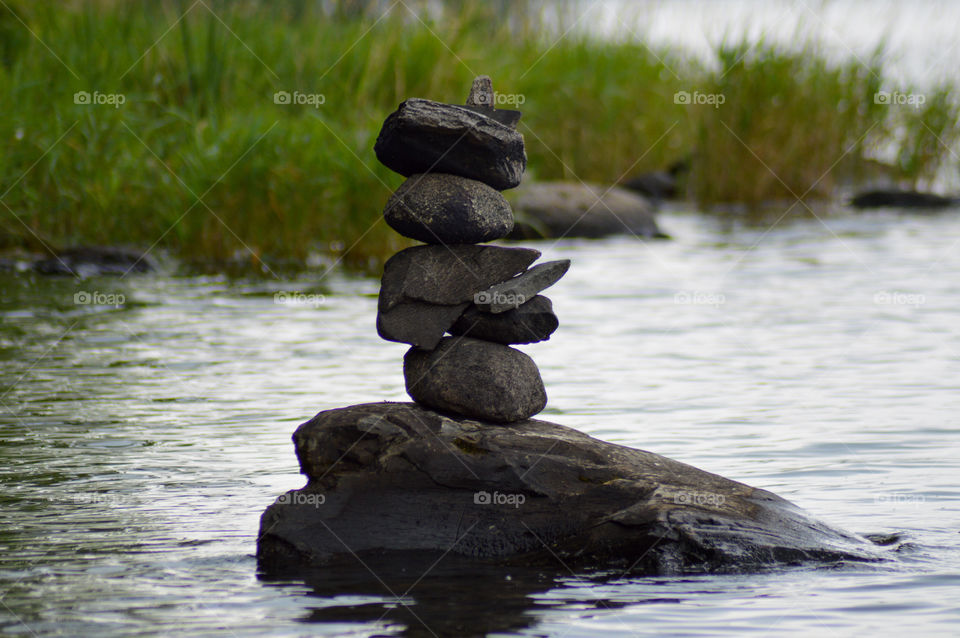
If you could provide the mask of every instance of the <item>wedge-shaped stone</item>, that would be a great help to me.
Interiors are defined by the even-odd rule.
[[[568,271],[570,264],[570,260],[558,260],[540,264],[509,280],[495,285],[477,294],[474,299],[475,305],[481,310],[496,314],[515,309],[558,281]]]

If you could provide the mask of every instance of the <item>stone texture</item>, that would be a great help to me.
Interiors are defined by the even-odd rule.
[[[557,260],[537,265],[511,279],[491,287],[475,295],[474,304],[481,310],[495,314],[515,309],[558,281],[568,271],[570,264],[570,260]]]
[[[510,423],[524,420],[541,411],[546,405],[547,397],[539,371],[531,358],[522,352],[500,344],[464,337],[445,337],[433,351],[411,348],[404,357],[404,375],[407,392],[414,400],[426,406],[439,410],[495,423]]]
[[[390,198],[384,210],[384,218],[388,225],[403,236],[430,244],[473,244],[487,242],[504,237],[512,230],[514,221],[511,209],[501,193],[482,182],[458,176],[440,173],[411,175]]]
[[[379,336],[385,340],[404,343],[430,350],[434,349],[442,337],[467,308],[469,304],[465,302],[457,305],[439,305],[416,301],[409,301],[397,305],[386,311],[377,313],[376,325]]]
[[[490,109],[494,109],[494,92],[491,78],[486,75],[480,75],[475,78],[472,84],[468,97],[466,101],[466,105],[471,106],[482,107]]]
[[[497,314],[482,311],[474,305],[469,306],[459,319],[448,329],[451,334],[467,336],[507,345],[532,343],[547,340],[560,324],[552,309],[552,302],[546,297],[537,295],[517,308]]]
[[[379,311],[384,312],[403,302],[412,301],[422,301],[439,305],[455,305],[465,302],[472,302],[475,294],[522,272],[541,255],[539,251],[532,249],[477,245],[433,245],[408,248],[394,255],[385,264],[378,304]]]
[[[495,108],[495,95],[491,78],[484,74],[475,78],[471,87],[465,106],[514,129],[521,118],[521,112],[516,110],[501,109]]]
[[[659,228],[655,219],[653,205],[644,197],[619,187],[608,187],[592,184],[557,182],[540,182],[525,185],[517,191],[513,206],[516,220],[511,238],[541,238],[576,237],[595,238],[620,234],[634,235],[645,238],[662,238],[667,237]]]
[[[322,412],[298,428],[293,437],[300,466],[309,481],[304,488],[284,493],[261,517],[257,553],[259,568],[277,573],[312,565],[358,566],[357,556],[376,554],[377,565],[395,558],[412,574],[472,559],[472,564],[551,569],[567,574],[568,569],[611,569],[636,575],[737,572],[797,563],[882,560],[886,553],[862,537],[826,526],[793,504],[773,494],[649,452],[608,443],[563,426],[535,419],[500,428],[464,418],[451,418],[410,403],[373,403]]]
[[[374,147],[377,157],[381,163],[404,176],[430,172],[449,173],[481,181],[498,190],[513,188],[519,184],[526,165],[523,137],[520,133],[473,108],[414,98],[405,101],[385,121]]]

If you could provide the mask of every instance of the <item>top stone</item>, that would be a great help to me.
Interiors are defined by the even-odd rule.
[[[447,173],[480,181],[500,191],[518,186],[526,165],[523,136],[509,125],[498,120],[509,112],[485,106],[445,104],[418,98],[412,98],[401,103],[398,109],[385,120],[374,147],[378,160],[389,168],[407,177],[420,173]],[[471,99],[480,100],[471,92]],[[484,99],[493,97],[491,92]]]
[[[521,112],[516,110],[500,109],[495,108],[496,100],[496,95],[494,91],[491,78],[485,75],[481,75],[474,79],[470,92],[465,105],[470,108],[514,129],[521,116]]]

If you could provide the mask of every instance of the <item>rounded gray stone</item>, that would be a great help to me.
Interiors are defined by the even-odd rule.
[[[492,241],[506,236],[512,231],[514,222],[511,208],[501,193],[482,182],[450,174],[431,173],[411,175],[390,198],[384,210],[384,218],[388,225],[403,236],[430,244],[475,244]]]
[[[464,337],[446,337],[431,352],[412,347],[404,356],[404,377],[408,394],[416,401],[427,407],[480,420],[498,423],[511,423],[525,420],[540,412],[546,406],[547,396],[538,368],[529,356],[505,345]]]

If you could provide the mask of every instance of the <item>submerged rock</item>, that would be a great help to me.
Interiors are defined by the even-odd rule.
[[[546,406],[547,396],[538,368],[529,356],[520,351],[498,343],[465,337],[446,337],[432,352],[412,347],[404,357],[404,376],[407,392],[417,402],[435,409],[495,423],[510,423],[524,420],[540,412]]]
[[[928,193],[906,190],[888,189],[867,191],[857,194],[849,203],[856,208],[871,208],[890,207],[924,209],[937,209],[960,204],[960,198],[944,196]]]
[[[149,254],[115,247],[88,246],[72,248],[60,251],[54,256],[39,260],[32,264],[32,269],[42,275],[63,275],[83,278],[87,277],[107,275],[125,275],[129,273],[148,273],[157,270],[156,263]]]
[[[535,182],[518,189],[514,203],[515,227],[510,237],[515,239],[572,237],[595,238],[621,234],[632,235],[644,238],[667,238],[657,225],[654,214],[654,206],[642,196],[617,186],[607,187],[601,185],[561,182]]]
[[[309,478],[306,487],[283,494],[261,517],[257,554],[260,568],[270,571],[293,569],[310,565],[348,564],[403,555],[422,561],[424,566],[465,557],[505,565],[615,568],[646,575],[722,570],[743,571],[778,564],[816,561],[879,560],[883,554],[865,538],[831,528],[774,494],[648,452],[600,441],[573,429],[536,419],[500,427],[464,418],[452,418],[410,403],[373,403],[326,411],[300,426],[293,437],[301,470]]]

